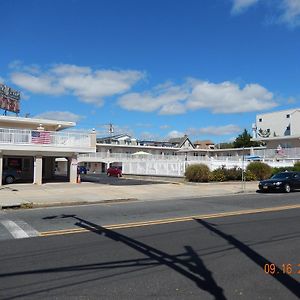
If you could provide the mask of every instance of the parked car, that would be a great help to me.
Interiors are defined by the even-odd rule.
[[[110,176],[114,176],[121,177],[122,175],[122,171],[120,167],[111,167],[107,169],[107,175]]]
[[[262,158],[260,156],[254,155],[248,155],[244,157],[244,160],[249,161],[262,161]]]
[[[87,174],[88,169],[84,166],[78,166],[77,169],[77,174]]]
[[[20,180],[22,177],[22,171],[17,169],[11,168],[5,168],[3,169],[2,178],[3,182],[7,184],[11,184],[18,180]]]
[[[261,181],[259,183],[259,188],[261,191],[280,190],[288,193],[295,189],[300,189],[300,172],[281,172],[272,176],[270,179]]]

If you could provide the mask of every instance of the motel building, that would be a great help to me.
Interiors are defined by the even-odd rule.
[[[64,161],[64,178],[71,183],[77,183],[77,172],[78,156],[82,153],[94,153],[96,150],[96,133],[93,131],[89,132],[77,131],[72,130],[76,124],[72,122],[30,118],[4,115],[0,117],[0,186],[3,183],[11,183],[9,176],[18,176],[16,172],[20,172],[23,179],[38,185],[51,180],[55,179],[57,168],[60,161]]]

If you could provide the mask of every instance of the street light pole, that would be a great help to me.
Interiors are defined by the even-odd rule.
[[[245,184],[243,183],[245,183],[244,168],[244,148],[243,146],[242,159],[242,189],[244,192],[245,188]]]

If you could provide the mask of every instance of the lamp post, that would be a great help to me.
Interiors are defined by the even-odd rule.
[[[244,157],[245,159],[244,154],[244,148],[243,146],[242,159],[242,189],[244,192],[245,188],[245,183],[244,168]]]

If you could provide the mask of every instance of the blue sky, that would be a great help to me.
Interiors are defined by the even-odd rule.
[[[249,131],[257,113],[300,107],[300,0],[116,0],[26,0],[0,0],[1,18],[0,81],[21,91],[22,96],[20,117],[29,112],[32,117],[36,116],[77,121],[78,128],[95,129],[101,134],[105,133],[108,123],[113,123],[116,132],[128,132],[139,138],[156,139],[165,139],[188,133],[192,140],[209,138],[216,142],[230,141],[246,127]]]

